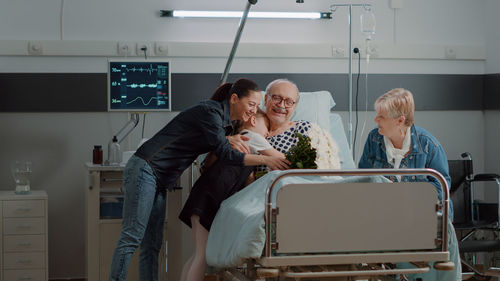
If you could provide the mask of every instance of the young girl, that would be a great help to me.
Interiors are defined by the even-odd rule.
[[[219,160],[215,160],[213,164],[205,170],[195,184],[179,216],[182,221],[192,228],[195,247],[195,253],[189,259],[184,266],[181,278],[181,281],[199,281],[203,280],[206,267],[205,251],[209,230],[222,201],[234,194],[253,181],[253,167],[245,167],[233,165],[227,162]],[[247,143],[252,153],[285,158],[283,154],[272,147],[265,138],[268,133],[268,129],[269,121],[263,111],[258,109],[256,114],[243,124],[241,128],[240,134],[247,136],[249,139]]]

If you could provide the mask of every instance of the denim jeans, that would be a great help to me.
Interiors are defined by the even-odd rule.
[[[158,280],[158,258],[162,243],[163,237],[163,226],[165,218],[166,198],[165,193],[157,192],[156,183],[156,179],[152,170],[146,161],[134,155],[130,159],[127,164],[124,171],[124,200],[122,229],[112,259],[109,281],[122,281],[126,280],[127,273],[130,262],[132,256],[140,245],[139,269],[141,281],[154,281]]]

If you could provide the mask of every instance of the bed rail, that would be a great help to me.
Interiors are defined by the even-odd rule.
[[[279,181],[287,177],[296,176],[377,176],[418,175],[432,176],[441,184],[443,191],[442,201],[439,207],[442,211],[443,218],[443,222],[447,221],[449,213],[449,191],[447,182],[443,176],[438,172],[432,169],[358,169],[354,170],[287,170],[277,177],[267,189],[266,194],[265,219],[265,229],[266,237],[264,253],[261,259],[270,266],[273,262],[271,261],[273,244],[271,240],[272,238],[271,228],[273,221],[273,206],[272,195]],[[447,223],[442,223],[442,241],[447,241]],[[449,264],[443,261],[442,264],[436,262],[435,267],[449,268]],[[442,253],[447,252],[447,243],[442,242],[441,247]],[[363,253],[366,262],[370,262],[369,255]],[[275,259],[286,259],[286,257],[272,257]],[[435,257],[439,260],[444,256],[438,256]],[[321,255],[317,256],[321,260]]]

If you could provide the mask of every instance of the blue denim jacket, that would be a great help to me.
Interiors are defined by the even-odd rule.
[[[170,190],[174,188],[178,178],[187,167],[201,154],[213,151],[218,158],[234,165],[243,165],[244,154],[232,149],[226,137],[232,130],[232,126],[230,118],[230,113],[228,101],[220,102],[209,100],[205,100],[181,112],[172,120],[136,151],[135,155],[147,161],[153,170],[157,180],[157,184],[160,190],[168,189]]]
[[[402,159],[400,168],[431,168],[441,173],[445,177],[449,187],[451,179],[449,173],[449,168],[446,155],[438,140],[427,131],[420,127],[412,125],[411,130],[411,151]],[[358,166],[360,168],[393,168],[393,164],[387,161],[385,143],[382,135],[378,133],[378,128],[374,128],[369,134]],[[425,181],[430,182],[436,187],[440,201],[442,198],[442,190],[438,181],[432,177],[422,176],[402,176],[400,181],[405,182]],[[452,202],[450,198],[450,218],[452,218],[453,212]],[[395,182],[398,181],[396,177],[392,176],[388,178]]]

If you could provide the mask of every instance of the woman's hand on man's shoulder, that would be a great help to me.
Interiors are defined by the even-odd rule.
[[[238,134],[239,135],[227,136],[226,136],[232,148],[240,152],[245,153],[251,153],[250,150],[250,149],[246,142],[247,140],[248,142],[249,138],[245,136]]]

